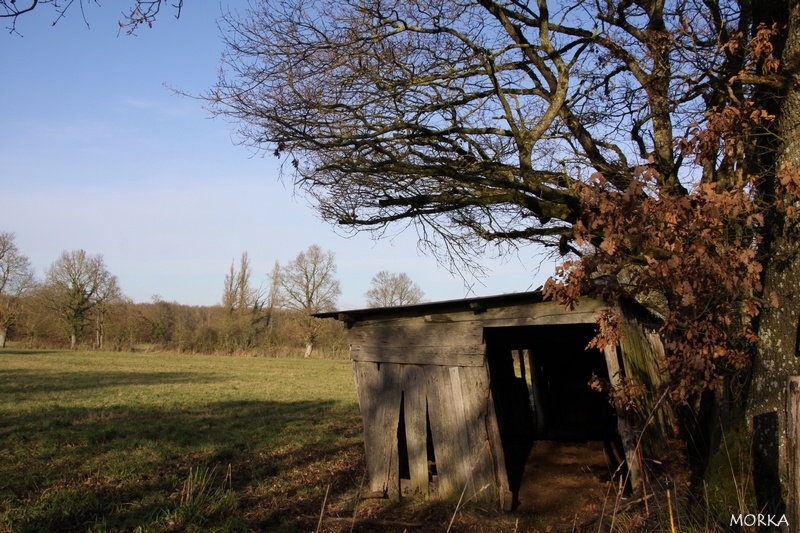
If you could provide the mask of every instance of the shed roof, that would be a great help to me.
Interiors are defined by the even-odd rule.
[[[354,309],[315,313],[311,316],[319,318],[333,318],[345,322],[349,325],[358,322],[368,320],[381,320],[386,319],[463,312],[471,312],[478,314],[489,310],[543,303],[551,305],[558,305],[557,301],[549,300],[545,301],[542,290],[485,296],[478,296],[399,306]],[[625,300],[622,304],[625,309],[639,320],[653,327],[662,322],[663,318],[658,313],[634,300]],[[597,300],[597,297],[587,297],[580,300]],[[564,307],[563,312],[567,314],[571,314],[569,310]],[[590,308],[597,309],[597,303]]]
[[[398,306],[357,309],[316,313],[312,316],[319,318],[334,318],[345,321],[362,320],[369,318],[387,318],[395,316],[415,316],[438,313],[471,311],[476,312],[481,312],[488,309],[537,303],[544,300],[542,290],[533,291],[457,299]]]

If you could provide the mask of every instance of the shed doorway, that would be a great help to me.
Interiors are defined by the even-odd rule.
[[[623,456],[618,436],[616,415],[605,394],[591,389],[589,383],[594,376],[607,380],[609,376],[604,354],[598,349],[585,349],[597,331],[595,324],[567,324],[563,325],[484,327],[484,334],[492,393],[505,460],[510,492],[514,495],[514,506],[528,506],[544,489],[541,483],[529,490],[524,487],[529,478],[547,469],[551,477],[554,468],[563,470],[565,482],[571,486],[576,483],[570,476],[591,478],[593,484],[616,467]],[[563,461],[563,453],[569,453],[575,460]],[[528,501],[519,501],[522,492]],[[587,486],[587,492],[596,488]]]

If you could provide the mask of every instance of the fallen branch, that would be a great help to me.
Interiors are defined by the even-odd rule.
[[[623,512],[628,510],[631,508],[643,503],[645,503],[655,495],[649,493],[648,495],[639,497],[628,501],[622,500],[622,502],[617,508],[617,512]]]
[[[322,526],[325,508],[330,488],[330,483],[326,489],[324,500],[323,500],[320,512],[319,520],[316,531],[318,533],[322,532]]]

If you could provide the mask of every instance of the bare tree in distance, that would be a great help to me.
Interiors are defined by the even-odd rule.
[[[299,312],[302,326],[305,333],[306,350],[305,357],[310,357],[313,350],[315,338],[319,329],[319,322],[309,315],[315,313],[335,310],[337,299],[341,292],[340,285],[335,277],[337,270],[333,251],[324,251],[317,245],[312,245],[305,251],[300,253],[292,260],[280,269],[279,282],[281,290],[281,301],[285,307]]]
[[[15,237],[14,233],[2,231],[0,235],[0,348],[4,348],[8,331],[17,318],[20,308],[20,298],[32,289],[35,284],[34,271],[28,258],[20,252],[15,242]]]
[[[271,344],[274,339],[275,320],[276,310],[280,308],[281,304],[281,267],[279,261],[276,260],[269,275],[269,289],[267,293],[267,300],[265,308],[265,318],[267,326],[267,342]]]
[[[225,312],[223,329],[224,345],[226,350],[232,353],[237,350],[251,348],[255,342],[258,335],[265,325],[264,314],[265,299],[262,287],[253,286],[251,265],[247,251],[241,254],[239,270],[235,269],[235,263],[231,262],[230,271],[225,278],[222,305]]]
[[[424,298],[424,294],[421,288],[405,273],[401,273],[397,274],[382,270],[375,275],[371,281],[371,287],[365,292],[365,296],[368,307],[382,307],[408,305],[422,302]]]
[[[70,348],[75,350],[78,336],[83,329],[89,316],[94,312],[102,310],[103,304],[120,298],[122,294],[116,277],[109,272],[101,254],[91,255],[82,250],[64,251],[46,272],[45,285],[45,297],[50,308],[55,311],[66,325],[70,338]]]
[[[263,290],[259,287],[254,287],[252,279],[252,271],[248,254],[246,251],[241,254],[239,270],[236,270],[234,261],[231,263],[230,272],[226,275],[225,280],[222,302],[223,307],[229,314],[242,313],[254,310],[258,311],[263,307],[264,303]]]
[[[123,295],[117,284],[116,276],[111,276],[107,282],[103,281],[99,284],[98,292],[94,299],[96,303],[89,314],[94,316],[95,334],[94,349],[104,350],[105,345],[105,337],[106,325],[109,309],[109,304],[116,303],[123,299]]]
[[[237,350],[247,350],[254,346],[260,333],[265,329],[268,323],[265,307],[271,305],[266,300],[268,296],[264,294],[263,286],[256,287],[253,282],[253,273],[248,252],[242,252],[238,271],[235,266],[235,262],[231,262],[230,272],[225,276],[225,286],[222,297],[222,307],[225,312],[223,334],[225,349],[231,353]]]
[[[324,251],[317,245],[312,245],[305,251],[301,252],[281,269],[280,284],[283,290],[283,301],[287,307],[311,313],[335,310],[336,301],[341,292],[339,282],[334,278],[337,271],[334,253],[330,251]]]

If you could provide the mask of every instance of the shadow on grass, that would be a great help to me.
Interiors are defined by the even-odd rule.
[[[453,505],[424,503],[397,506],[388,501],[358,501],[364,470],[362,423],[357,405],[329,400],[300,400],[316,387],[319,377],[309,379],[296,394],[297,400],[284,402],[251,400],[214,401],[215,388],[202,386],[221,379],[210,371],[152,372],[125,372],[86,367],[79,370],[38,372],[25,369],[0,369],[0,531],[163,531],[264,531],[284,533],[315,530],[323,500],[327,502],[323,531],[405,531],[408,520],[427,524],[425,530],[446,530]],[[498,530],[496,521],[475,526],[463,520],[452,531]],[[162,407],[140,402],[141,396],[156,392],[147,385],[182,385],[157,389]],[[350,522],[357,504],[360,524]],[[181,393],[172,406],[168,395]],[[70,405],[73,392],[82,399]]]
[[[90,371],[73,371],[58,373],[42,373],[25,369],[0,369],[0,403],[18,400],[44,392],[49,393],[74,392],[109,387],[190,383],[208,383],[217,381],[218,377],[207,372],[156,372],[104,371],[100,372]]]
[[[63,354],[63,350],[52,350],[20,349],[14,349],[4,348],[0,350],[0,354],[5,355],[15,355],[19,356],[34,355]]]
[[[207,404],[178,410],[120,407],[85,409],[56,407],[0,417],[0,530],[27,531],[86,531],[94,525],[101,530],[131,530],[144,525],[146,530],[167,531],[188,527],[175,522],[173,511],[181,506],[190,469],[204,468],[215,488],[223,490],[232,503],[223,509],[208,508],[193,518],[195,526],[233,530],[273,530],[299,514],[312,515],[319,512],[320,492],[330,485],[331,495],[356,490],[363,470],[361,427],[357,406],[328,401],[304,401],[285,403],[250,401],[239,401]]]

